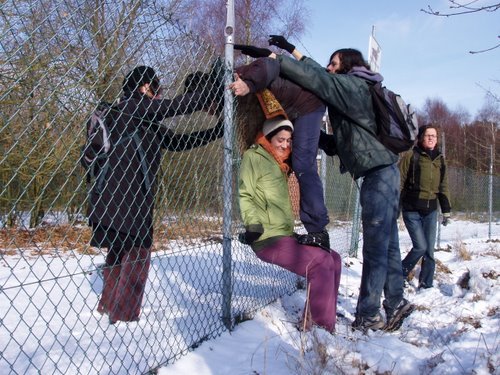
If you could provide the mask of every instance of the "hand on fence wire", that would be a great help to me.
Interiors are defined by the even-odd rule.
[[[280,35],[270,35],[270,38],[268,39],[269,45],[273,45],[285,50],[290,53],[292,53],[295,49],[295,45],[292,44],[287,41],[286,38]]]
[[[245,82],[240,78],[238,74],[234,73],[234,79],[235,81],[229,85],[229,89],[237,96],[244,96],[250,93],[250,89],[246,82]]]

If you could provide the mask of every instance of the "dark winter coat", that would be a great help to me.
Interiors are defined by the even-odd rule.
[[[279,62],[274,59],[268,58],[260,58],[255,60],[250,64],[238,67],[236,70],[240,77],[248,86],[251,93],[256,93],[266,88],[268,88],[274,95],[285,111],[290,120],[292,121],[301,116],[313,112],[324,105],[315,95],[296,84],[279,76],[280,70]]]
[[[383,79],[380,75],[367,72],[352,72],[355,74],[332,74],[312,59],[305,57],[300,61],[295,60],[286,56],[278,56],[281,74],[313,93],[323,101],[328,106],[328,112],[333,130],[333,137],[331,137],[331,152],[338,155],[343,166],[356,179],[366,175],[371,171],[393,164],[397,161],[398,157],[379,142],[376,136],[377,130],[371,96],[369,90],[368,81],[379,82]]]
[[[127,97],[123,97],[107,119],[109,128],[112,147],[106,162],[108,167],[101,166],[101,173],[90,191],[88,213],[90,225],[95,229],[106,232],[110,229],[121,234],[129,235],[136,246],[150,247],[152,243],[153,227],[153,212],[156,188],[156,180],[161,161],[162,149],[173,151],[182,151],[207,144],[223,135],[221,123],[214,128],[185,135],[178,135],[159,124],[163,119],[200,110],[205,106],[204,99],[197,93],[192,93],[169,100],[152,99],[136,92]],[[91,245],[109,247],[112,240],[106,237],[102,240],[102,232],[98,242],[94,233],[94,241]]]
[[[431,212],[437,209],[438,200],[441,208],[442,214],[449,214],[451,209],[446,167],[444,156],[438,151],[433,159],[425,150],[415,145],[413,149],[403,154],[400,161],[401,183],[401,198],[403,211],[418,211],[424,214]]]

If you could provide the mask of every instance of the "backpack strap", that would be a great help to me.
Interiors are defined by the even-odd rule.
[[[137,131],[136,130],[132,136],[132,139],[136,145],[138,153],[139,153],[140,163],[141,169],[144,177],[144,181],[146,186],[146,191],[149,191],[152,185],[152,181],[149,178],[148,169],[146,160],[146,156],[144,150],[143,150],[141,141],[137,133]]]

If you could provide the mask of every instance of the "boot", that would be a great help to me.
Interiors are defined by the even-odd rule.
[[[115,292],[120,279],[121,265],[115,266],[105,266],[103,269],[103,290],[98,304],[97,311],[101,314],[109,314],[114,298]]]
[[[114,298],[115,300],[109,315],[111,324],[117,321],[138,321],[143,297],[148,275],[150,263],[150,252],[148,248],[142,248],[134,247],[125,255],[122,261],[122,266],[120,278]]]

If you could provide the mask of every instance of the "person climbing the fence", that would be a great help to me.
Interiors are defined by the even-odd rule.
[[[362,209],[363,249],[363,266],[359,296],[352,328],[363,332],[382,329],[392,331],[399,329],[405,318],[411,314],[415,306],[404,297],[402,271],[397,222],[400,175],[397,164],[398,156],[381,143],[376,136],[377,126],[369,84],[382,82],[383,78],[379,73],[371,72],[360,51],[350,48],[339,49],[332,53],[326,69],[312,59],[305,56],[281,35],[270,35],[269,44],[283,49],[292,54],[295,59],[251,46],[262,57],[269,57],[279,62],[281,75],[317,95],[327,106],[334,134],[328,137],[324,143],[320,136],[320,146],[330,155],[338,154],[343,170],[349,171],[354,179],[363,178],[360,190],[360,201]],[[380,301],[383,292],[385,298],[383,304],[386,317],[385,322],[380,310]]]
[[[250,245],[258,257],[265,262],[277,265],[306,278],[308,283],[307,299],[301,328],[308,330],[315,324],[331,332],[335,331],[337,299],[341,273],[341,259],[339,254],[335,251],[314,246],[300,244],[294,234],[294,220],[288,186],[289,161],[291,150],[292,134],[294,127],[290,120],[282,118],[273,118],[265,121],[261,132],[257,134],[255,143],[243,154],[239,178],[239,201],[242,219],[246,230],[240,237],[240,241]]]
[[[250,93],[258,93],[268,88],[283,108],[288,118],[294,124],[293,145],[293,151],[291,159],[291,165],[299,183],[300,198],[299,216],[308,234],[299,235],[298,240],[303,244],[318,246],[330,247],[329,234],[326,229],[329,219],[324,199],[324,192],[321,180],[318,173],[317,157],[319,140],[323,117],[326,109],[324,104],[315,95],[292,82],[283,78],[279,74],[279,64],[276,60],[268,58],[259,58],[247,65],[243,65],[236,68],[236,80],[229,87],[236,96],[244,96]],[[235,45],[236,49],[248,54],[249,46]]]
[[[106,119],[109,135],[110,150],[102,163],[89,195],[88,217],[92,232],[91,245],[108,250],[103,271],[104,282],[102,294],[97,307],[99,313],[109,315],[109,321],[112,325],[118,321],[138,321],[149,270],[153,237],[153,216],[157,179],[163,150],[176,151],[184,151],[205,145],[223,136],[222,121],[212,128],[187,134],[176,134],[160,124],[163,119],[202,110],[208,111],[216,100],[223,100],[215,96],[221,93],[213,87],[211,92],[189,92],[172,99],[162,99],[160,81],[153,67],[139,66],[130,71],[123,80],[123,94],[118,104],[112,107]]]
[[[421,258],[421,266],[419,275],[418,288],[432,288],[435,269],[434,249],[436,237],[438,210],[438,201],[443,217],[442,224],[446,226],[449,220],[451,208],[445,160],[443,155],[438,147],[438,130],[436,126],[426,125],[419,128],[418,143],[409,151],[404,154],[400,160],[401,182],[401,203],[403,219],[412,241],[412,249],[402,261],[403,276],[406,280]]]

